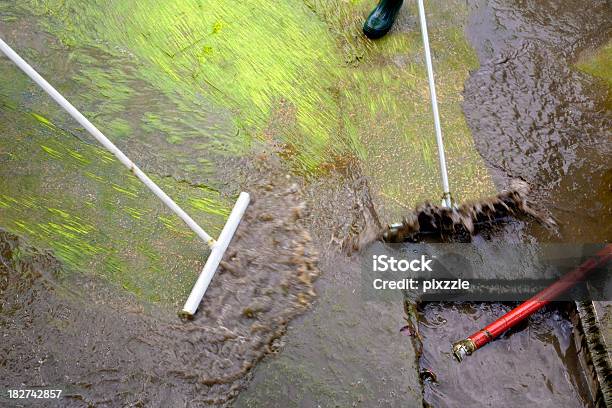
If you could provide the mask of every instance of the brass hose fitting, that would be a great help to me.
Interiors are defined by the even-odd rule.
[[[467,338],[459,341],[453,344],[452,349],[454,355],[460,363],[464,357],[471,354],[476,350],[476,345],[471,339]]]

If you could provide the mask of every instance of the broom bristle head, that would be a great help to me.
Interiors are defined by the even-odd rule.
[[[406,216],[401,224],[396,224],[387,228],[382,237],[383,241],[392,242],[417,241],[420,235],[429,234],[436,234],[442,236],[450,236],[460,233],[467,233],[473,235],[478,224],[485,224],[514,217],[531,216],[548,227],[555,227],[555,222],[550,217],[532,208],[528,203],[527,197],[530,189],[528,184],[524,180],[516,179],[510,183],[509,189],[503,191],[494,197],[465,203],[458,207],[450,208],[434,205],[427,202],[416,207],[414,211]]]

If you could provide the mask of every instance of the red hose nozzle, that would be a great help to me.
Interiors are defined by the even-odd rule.
[[[467,338],[453,344],[452,349],[454,355],[460,362],[466,356],[471,354],[483,346],[496,338],[504,332],[521,322],[579,282],[583,281],[585,277],[595,269],[609,262],[612,257],[612,244],[608,244],[595,255],[571,272],[567,274],[547,288],[537,294],[484,328],[471,335]]]
[[[475,344],[470,338],[466,338],[468,339],[461,340],[453,344],[452,350],[454,355],[460,363],[465,356],[469,355],[477,349]]]

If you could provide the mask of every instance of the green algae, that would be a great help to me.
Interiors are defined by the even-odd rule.
[[[177,306],[188,292],[207,253],[206,245],[187,229],[177,217],[161,214],[168,213],[148,191],[144,190],[139,181],[97,146],[84,143],[55,127],[50,127],[32,115],[21,115],[13,118],[10,127],[4,118],[9,112],[0,109],[2,145],[14,152],[13,161],[20,165],[4,167],[0,179],[0,217],[3,227],[21,235],[25,235],[36,244],[51,248],[69,269],[102,276],[146,300]],[[185,183],[173,182],[171,178],[155,178],[157,182],[180,202],[187,204],[189,199],[208,203],[206,207],[193,207],[190,212],[211,233],[218,234],[224,223],[230,203],[212,189],[192,187]],[[23,143],[14,134],[25,135],[29,143]],[[165,224],[174,226],[174,230],[165,229]],[[158,227],[167,230],[162,234],[158,234]],[[209,215],[207,208],[213,209]]]
[[[137,192],[133,191],[130,191],[114,183],[111,183],[111,187],[115,190],[121,193],[129,196],[134,198],[138,198],[138,196]]]
[[[610,62],[612,59],[612,41],[608,41],[605,45],[595,50],[591,50],[583,53],[575,65],[580,70],[596,78],[603,85],[603,89],[605,89],[605,97],[604,106],[608,109],[612,109],[612,68]]]
[[[63,157],[62,154],[50,147],[43,145],[39,146],[42,148],[45,153],[46,153],[51,157],[55,159],[60,159]]]
[[[385,219],[393,219],[418,201],[439,198],[438,165],[420,37],[417,26],[402,26],[378,42],[369,41],[360,34],[360,26],[373,2],[317,0],[280,2],[271,8],[267,2],[188,1],[156,2],[152,0],[92,2],[85,7],[75,0],[42,0],[19,2],[19,20],[7,20],[0,4],[2,23],[17,25],[32,20],[47,33],[51,58],[38,55],[26,38],[17,48],[79,108],[138,163],[212,235],[218,235],[235,197],[225,187],[224,158],[247,154],[255,142],[279,147],[296,170],[319,176],[326,170],[356,158],[367,175]],[[206,254],[201,242],[106,151],[96,146],[66,115],[8,63],[0,61],[1,115],[0,136],[3,151],[10,153],[11,167],[0,170],[0,225],[54,249],[71,269],[103,276],[147,300],[175,304],[185,297]],[[494,190],[490,178],[475,148],[461,111],[461,87],[470,70],[477,67],[477,58],[462,33],[466,4],[452,0],[429,10],[431,38],[451,182],[456,197],[477,198]],[[401,12],[415,15],[412,5]],[[29,99],[23,96],[23,89],[34,95]]]
[[[294,146],[299,153],[298,167],[314,170],[331,150],[340,155],[340,146],[329,143],[330,136],[337,133],[337,114],[332,96],[319,90],[333,87],[335,46],[328,36],[321,36],[324,26],[310,18],[307,9],[298,2],[281,2],[271,9],[266,2],[236,3],[193,1],[166,2],[142,1],[130,2],[120,1],[100,2],[84,8],[76,1],[51,1],[31,1],[31,9],[36,10],[47,30],[54,33],[66,47],[94,47],[99,51],[121,57],[117,50],[125,51],[136,76],[178,105],[180,111],[202,110],[199,94],[205,95],[214,105],[201,115],[217,116],[218,111],[239,111],[240,115],[230,118],[234,125],[245,129],[238,138],[227,138],[206,129],[190,134],[179,134],[184,140],[193,137],[210,139],[212,149],[219,147],[219,142],[243,153],[250,143],[247,134],[258,136],[275,110],[276,96],[281,96],[294,104],[297,133],[279,132],[276,136],[285,143]],[[115,65],[95,66],[82,71],[79,81],[87,86],[95,85],[98,100],[103,101],[96,109],[104,117],[119,112],[124,98],[130,96],[118,67],[116,57]],[[79,18],[71,21],[72,11],[79,9]],[[175,131],[169,142],[180,142]]]
[[[356,152],[378,198],[378,205],[386,219],[398,219],[406,209],[426,200],[437,201],[441,194],[437,153],[421,37],[418,25],[400,25],[381,40],[369,41],[358,35],[365,16],[372,6],[370,1],[349,2],[307,1],[312,10],[328,24],[344,54],[342,108],[349,124],[351,145]],[[427,10],[439,103],[452,192],[457,200],[474,199],[493,194],[495,189],[482,159],[477,152],[461,108],[463,84],[470,71],[478,68],[478,58],[463,34],[463,27],[467,18],[467,7],[458,0],[431,5]],[[401,12],[416,19],[417,10],[415,4],[407,4]]]
[[[610,63],[612,60],[612,41],[609,41],[607,44],[592,52],[587,53],[581,57],[576,64],[577,68],[589,74],[601,79],[607,83],[608,87],[612,86],[612,67]]]
[[[43,24],[66,44],[64,31],[72,38],[79,36],[79,46],[94,47],[118,58],[108,61],[115,64],[98,65],[82,70],[80,82],[93,84],[103,104],[95,108],[104,118],[118,113],[124,99],[131,94],[123,71],[137,71],[137,75],[160,93],[171,96],[181,111],[192,109],[200,92],[212,101],[211,112],[202,113],[218,116],[221,109],[237,112],[228,119],[247,131],[210,136],[215,130],[199,128],[200,132],[187,132],[164,116],[149,114],[147,131],[162,130],[170,144],[181,145],[194,138],[209,138],[208,150],[218,154],[240,154],[248,144],[248,134],[265,139],[272,137],[285,143],[296,159],[296,165],[310,172],[331,159],[344,156],[363,157],[365,150],[357,140],[353,118],[372,125],[375,119],[359,117],[362,106],[341,106],[345,92],[365,81],[370,88],[360,105],[369,104],[371,117],[379,107],[375,101],[368,101],[370,95],[390,94],[387,103],[399,108],[408,95],[391,94],[386,88],[391,85],[400,90],[423,77],[420,36],[416,26],[405,32],[394,33],[377,42],[369,41],[359,34],[363,16],[371,6],[368,2],[306,1],[305,5],[295,1],[281,2],[272,11],[264,4],[226,5],[222,2],[196,1],[171,2],[153,7],[145,0],[127,3],[117,0],[88,7],[80,13],[80,19],[65,30],[69,19],[64,15],[77,7],[74,1],[46,1],[33,3],[40,15],[48,17]],[[466,12],[461,2],[449,2],[429,9],[433,54],[440,54],[438,77],[448,78],[450,84],[462,84],[468,70],[476,65],[476,56],[465,40],[461,24]],[[412,63],[406,70],[390,67],[391,76],[368,75],[396,57],[412,59]],[[426,161],[435,162],[429,142],[418,148]],[[270,120],[280,115],[285,122],[268,133]],[[475,156],[469,158],[473,165],[470,174],[483,163]],[[123,69],[116,66],[124,56],[117,49],[130,56]],[[467,127],[462,125],[460,139],[470,139]],[[451,119],[461,119],[462,113],[455,108]],[[440,100],[445,100],[444,86],[439,86]],[[415,119],[431,121],[424,112]],[[475,193],[490,192],[490,185]],[[362,60],[355,65],[342,63],[348,61]],[[395,115],[392,119],[398,124],[402,117]],[[98,40],[100,36],[105,39],[103,48]],[[351,78],[353,71],[364,74]],[[451,143],[455,138],[452,134],[447,136]],[[458,169],[455,174],[463,174],[463,169]],[[310,12],[322,19],[318,22]]]
[[[222,217],[229,217],[230,210],[226,207],[220,206],[215,200],[208,198],[203,197],[199,198],[192,197],[188,201],[191,208],[205,212],[209,214],[216,214]]]
[[[85,165],[89,164],[91,161],[85,157],[80,153],[74,150],[70,150],[69,148],[68,153],[68,154],[82,164]]]
[[[55,127],[52,123],[51,121],[41,115],[38,114],[34,112],[31,112],[31,115],[37,120],[41,123],[48,127],[52,129],[55,129]]]

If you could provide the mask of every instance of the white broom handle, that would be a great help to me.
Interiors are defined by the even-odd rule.
[[[426,19],[423,0],[418,0],[418,4],[421,30],[423,39],[426,63],[428,74],[428,78],[435,129],[439,160],[441,173],[444,198],[443,198],[445,206],[449,208],[452,206],[450,192],[446,163],[443,141],[436,94],[433,70],[431,55],[430,50]]]
[[[202,239],[211,247],[215,244],[215,240],[209,235],[183,210],[164,192],[122,152],[84,116],[53,87],[0,38],[0,50],[48,94],[69,114],[122,163],[139,179],[169,208],[179,217]]]

